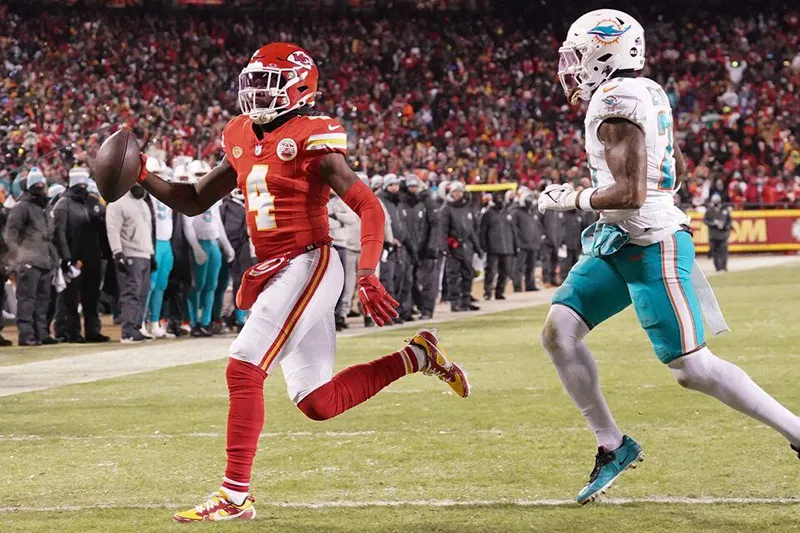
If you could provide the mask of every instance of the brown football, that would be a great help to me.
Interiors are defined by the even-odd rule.
[[[93,175],[102,196],[109,203],[115,201],[128,192],[136,182],[139,174],[141,163],[139,155],[140,147],[132,132],[127,129],[121,129],[109,137],[100,147],[93,164]]]

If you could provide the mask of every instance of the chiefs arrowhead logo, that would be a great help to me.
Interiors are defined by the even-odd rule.
[[[293,160],[297,156],[298,150],[296,142],[290,138],[285,138],[278,142],[277,146],[276,151],[278,158],[282,160],[287,162]]]
[[[240,158],[243,154],[243,150],[240,146],[235,146],[232,150],[233,157],[236,159]]]

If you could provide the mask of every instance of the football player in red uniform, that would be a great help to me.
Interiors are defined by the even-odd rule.
[[[390,323],[399,304],[386,292],[374,273],[383,248],[384,212],[378,200],[349,167],[345,159],[347,144],[345,129],[338,121],[311,112],[317,92],[319,72],[309,54],[294,44],[272,43],[257,50],[239,76],[239,103],[242,114],[230,121],[223,133],[224,160],[195,184],[168,182],[146,171],[144,158],[139,179],[144,188],[173,209],[192,216],[202,213],[236,187],[244,191],[248,228],[260,262],[245,273],[237,298],[238,307],[253,311],[233,344],[226,375],[230,399],[227,433],[227,466],[220,489],[201,505],[175,515],[177,521],[248,519],[256,517],[249,485],[252,465],[264,419],[263,381],[280,363],[286,380],[289,396],[303,413],[313,420],[328,420],[363,402],[400,377],[419,371],[441,378],[461,398],[470,394],[465,373],[447,357],[434,330],[420,330],[403,349],[366,364],[353,366],[333,375],[335,352],[334,308],[343,287],[343,268],[332,252],[326,205],[332,188],[361,218],[362,250],[358,267],[358,293],[365,311],[380,325]]]

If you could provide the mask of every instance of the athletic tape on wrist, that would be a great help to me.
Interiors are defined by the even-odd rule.
[[[585,211],[594,211],[591,205],[591,197],[598,188],[589,188],[583,190],[579,193],[578,200],[578,209]]]

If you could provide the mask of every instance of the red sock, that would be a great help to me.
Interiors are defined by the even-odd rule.
[[[401,377],[419,370],[416,356],[409,346],[402,350],[365,364],[352,366],[337,374],[331,381],[315,390],[307,396],[298,404],[298,408],[311,419],[320,421],[332,418],[365,401],[387,386]]]
[[[265,413],[263,387],[266,373],[255,365],[231,358],[226,373],[230,401],[227,430],[227,465],[222,487],[237,492],[249,492],[249,485],[252,466],[257,448],[259,436],[264,424]]]

